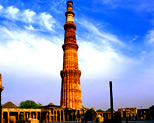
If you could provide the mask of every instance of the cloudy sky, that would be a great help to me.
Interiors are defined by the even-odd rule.
[[[109,87],[109,81],[113,82],[114,109],[117,110],[119,108],[128,107],[147,108],[154,105],[154,24],[154,1],[150,0],[87,0],[73,0],[73,7],[75,14],[75,22],[77,26],[76,34],[79,47],[78,53],[79,63],[79,68],[82,72],[81,79],[82,98],[84,107],[107,110],[110,106]],[[21,102],[29,99],[47,106],[50,102],[60,106],[60,93],[61,85],[60,70],[62,70],[63,56],[62,44],[64,43],[64,31],[63,26],[66,20],[65,16],[66,6],[66,0],[0,0],[0,72],[2,75],[3,86],[6,87],[2,93],[2,104],[11,101],[17,105]]]

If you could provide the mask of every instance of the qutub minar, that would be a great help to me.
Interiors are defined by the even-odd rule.
[[[67,108],[78,109],[82,108],[82,104],[81,89],[80,80],[81,72],[78,67],[78,58],[77,54],[78,46],[76,42],[76,33],[75,35],[76,26],[74,22],[74,16],[75,14],[72,7],[73,3],[72,1],[67,1],[67,10],[65,13],[66,18],[66,22],[64,26],[65,32],[65,36],[64,43],[62,47],[64,52],[63,61],[63,70],[60,72],[62,80],[61,89],[61,101],[60,103],[62,108]]]
[[[74,22],[74,16],[73,7],[72,9],[73,2],[71,1],[67,1],[67,10],[65,13],[66,18],[66,22],[64,26],[65,32],[65,34],[64,43],[62,47],[64,52],[63,63],[63,69],[60,73],[62,79],[61,90],[61,97],[60,106],[50,103],[47,105],[34,109],[20,108],[11,102],[9,101],[2,106],[1,105],[1,93],[3,90],[1,74],[0,75],[0,123],[16,123],[28,121],[29,123],[50,122],[55,122],[76,121],[81,121],[81,116],[87,116],[88,120],[95,120],[91,113],[86,111],[91,111],[91,109],[85,108],[82,105],[81,89],[80,80],[81,72],[78,67],[78,58],[77,54],[78,46],[76,42],[76,33],[75,35],[76,26]],[[137,108],[120,108],[122,109],[118,109],[118,113],[121,114],[121,118],[131,118],[130,120],[134,117],[138,116],[137,112]],[[102,118],[101,122],[103,122],[103,116],[106,121],[107,121],[115,116],[116,116],[116,112],[106,111],[97,111],[96,115],[101,116],[98,118]],[[140,111],[144,112],[148,111],[148,115],[143,113],[143,116],[137,117],[143,119],[146,115],[153,119],[151,109],[141,109]],[[110,91],[112,95],[112,82],[110,82]],[[113,102],[111,108],[112,110],[113,108]],[[149,112],[151,112],[150,116]]]

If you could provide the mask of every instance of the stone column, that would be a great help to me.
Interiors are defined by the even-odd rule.
[[[41,115],[41,111],[40,114],[40,122],[42,120]]]
[[[81,117],[82,115],[81,114],[81,110],[79,110],[79,121],[81,121]]]
[[[26,114],[26,120],[28,117],[28,111]]]
[[[56,112],[56,123],[57,121],[57,117],[58,119],[57,114],[57,109]]]
[[[75,115],[77,121],[77,110],[75,110]]]
[[[10,112],[7,112],[7,120],[8,122],[6,123],[10,123]]]
[[[59,112],[60,119],[59,117],[61,123],[61,109]]]
[[[3,111],[2,109],[1,121],[1,123],[3,123]]]
[[[38,119],[38,114],[39,113],[35,112],[35,116],[37,117],[34,118]]]
[[[53,122],[51,120],[51,109],[49,112],[49,122]]]
[[[53,122],[55,122],[55,112],[53,108]]]
[[[46,117],[46,121],[47,123],[49,119],[49,115],[47,111]]]
[[[31,114],[31,110],[29,113],[30,113],[29,116],[29,118],[32,118]]]
[[[18,110],[18,121],[19,119],[20,112]]]
[[[72,121],[74,121],[74,117],[75,113],[74,111],[71,111]]]
[[[29,112],[27,112],[26,118],[29,118]]]
[[[35,113],[34,112],[32,113],[33,119],[35,119]]]
[[[63,122],[65,122],[65,111],[63,109]]]
[[[23,112],[24,118],[25,121],[25,112]]]

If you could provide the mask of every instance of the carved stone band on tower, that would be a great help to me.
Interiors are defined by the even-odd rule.
[[[78,58],[77,54],[78,46],[76,42],[76,33],[75,35],[76,26],[74,22],[74,15],[73,6],[72,8],[73,2],[71,1],[67,1],[67,10],[65,13],[66,18],[66,22],[64,26],[65,32],[65,36],[64,43],[62,47],[64,52],[63,61],[63,70],[60,72],[62,80],[61,89],[61,102],[60,102],[62,107],[65,108],[79,109],[82,108],[82,104],[81,89],[80,80],[81,72],[78,68]]]

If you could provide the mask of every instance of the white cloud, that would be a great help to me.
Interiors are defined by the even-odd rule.
[[[31,11],[28,9],[26,10],[24,10],[23,15],[24,18],[22,19],[25,19],[25,22],[32,23],[34,22],[35,18],[33,17],[37,14],[33,11]]]
[[[55,21],[51,15],[50,14],[42,13],[40,15],[40,25],[44,26],[49,30],[53,31],[53,25],[55,22]]]
[[[11,6],[7,8],[6,11],[7,15],[6,15],[9,19],[13,19],[18,20],[18,13],[21,11],[19,9],[15,8],[12,6]]]
[[[6,17],[7,18],[11,20],[12,21],[18,21],[23,22],[32,26],[27,27],[26,25],[27,28],[25,29],[29,29],[33,30],[32,28],[33,24],[37,25],[39,31],[39,29],[41,30],[45,30],[54,31],[54,26],[55,28],[54,24],[56,24],[56,22],[54,18],[53,19],[52,15],[49,14],[44,12],[42,13],[37,13],[28,9],[21,11],[19,9],[12,6],[9,7],[5,9],[1,9],[0,10],[2,10],[2,14],[0,16]],[[2,8],[1,6],[0,8]]]
[[[35,30],[33,26],[31,25],[27,26],[25,26],[26,29],[31,30]]]
[[[85,78],[87,77],[90,78],[100,78],[103,74],[104,78],[113,78],[117,76],[122,75],[128,71],[129,69],[138,64],[138,62],[137,61],[125,56],[121,54],[119,54],[112,50],[100,51],[95,48],[95,44],[94,43],[82,41],[83,42],[78,43],[80,47],[78,52],[79,56],[79,65]]]
[[[31,31],[24,30],[26,29],[13,28],[9,28],[0,26],[0,36],[1,34],[0,43],[0,66],[1,70],[0,72],[3,76],[3,85],[6,89],[4,93],[3,99],[3,103],[8,101],[8,99],[16,102],[17,104],[23,100],[29,99],[38,100],[40,100],[38,102],[44,104],[45,103],[49,103],[52,99],[52,103],[55,100],[60,100],[56,96],[58,96],[58,94],[60,91],[60,71],[62,68],[63,57],[62,53],[63,53],[61,46],[54,44],[55,38],[51,36],[50,38],[45,36],[46,35],[37,34],[37,32],[36,31],[34,35]],[[48,95],[44,97],[45,93],[55,93],[57,94],[55,97],[50,95]],[[43,102],[41,99],[36,96],[38,93],[45,101],[42,103]],[[41,87],[42,87],[44,91],[42,93],[37,89]],[[57,36],[56,35],[56,39],[62,42],[63,39],[61,39]],[[12,88],[16,85],[16,90],[12,92]],[[18,98],[17,102],[14,98],[14,95]],[[33,91],[34,90],[36,91],[32,94],[28,93]],[[28,91],[24,92],[25,89],[30,91]],[[52,90],[49,88],[53,87]],[[50,100],[46,100],[45,99],[49,99]],[[25,96],[20,96],[23,95]],[[58,102],[60,101],[55,101]]]
[[[100,41],[105,44],[108,45],[112,43],[115,43],[122,46],[123,44],[116,36],[108,32],[102,31],[99,30],[95,25],[83,18],[82,19],[78,19],[77,22],[78,23],[88,31],[89,31],[90,36],[94,36],[93,39],[94,41],[94,38],[100,39],[97,41]]]
[[[0,10],[3,9],[3,6],[0,5]]]
[[[0,53],[1,61],[0,59],[1,67],[2,68],[4,68],[4,66],[7,66],[10,71],[12,71],[11,68],[15,70],[16,68],[20,68],[20,71],[21,73],[25,71],[25,70],[40,71],[41,71],[48,74],[53,73],[51,74],[57,76],[59,72],[62,68],[61,69],[62,63],[62,52],[61,47],[58,46],[52,43],[52,41],[46,39],[40,36],[31,34],[23,31],[21,30],[16,31],[14,30],[9,30],[6,28],[4,28],[0,30],[1,31],[3,30],[3,32],[1,32],[0,33],[3,33],[3,37],[2,35],[1,40],[2,41],[6,40],[7,43],[0,45]],[[6,68],[2,70],[6,71],[5,70]],[[4,37],[8,37],[7,39]]]
[[[78,54],[79,52],[79,60],[80,64],[79,65],[81,69],[84,76],[84,77],[97,78],[101,78],[102,74],[103,76],[103,78],[116,78],[122,76],[129,71],[140,64],[137,60],[129,57],[122,53],[121,54],[121,49],[125,48],[127,51],[127,48],[123,42],[119,40],[117,36],[105,31],[100,29],[92,23],[84,18],[76,20],[80,25],[86,29],[85,31],[79,33],[78,35],[80,35],[78,39],[79,49]]]
[[[154,30],[150,30],[150,32],[149,30],[146,36],[146,40],[149,45],[153,44],[154,42]]]

